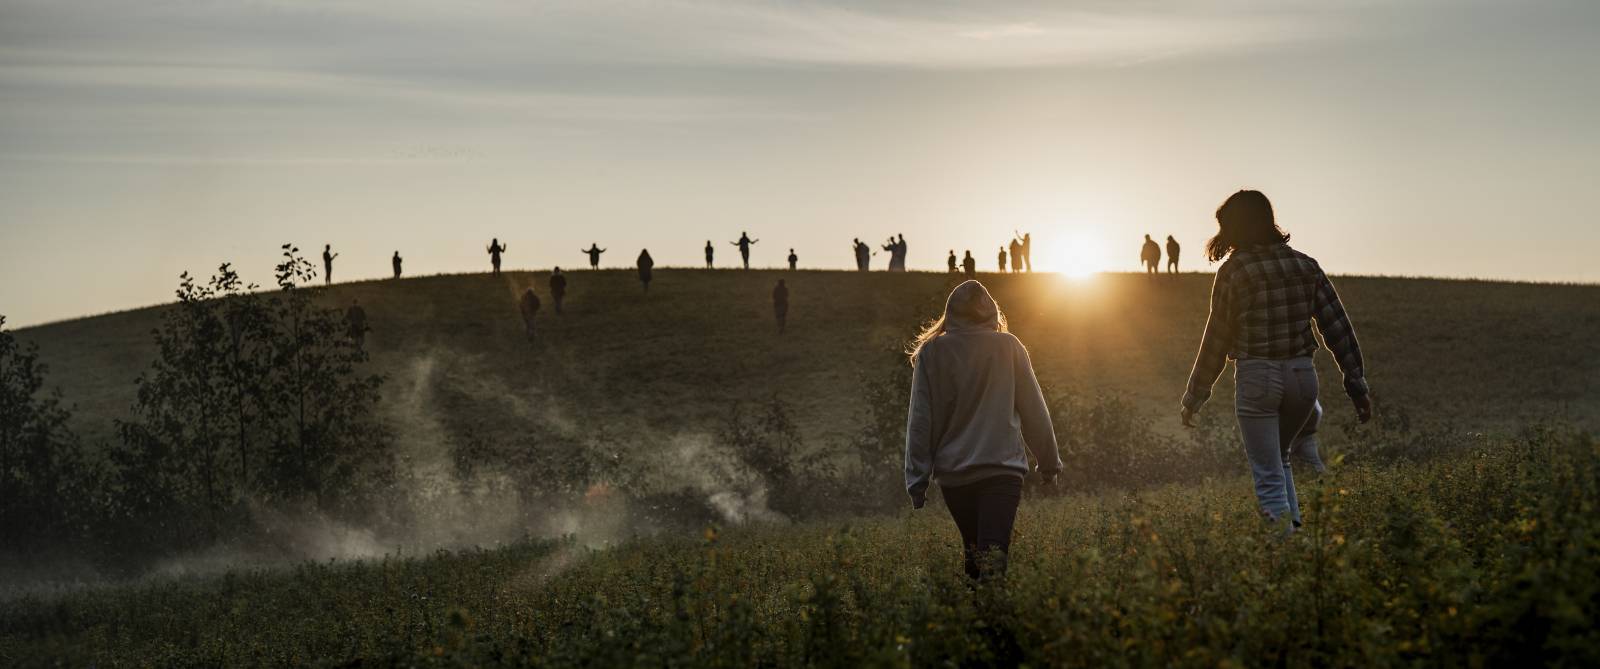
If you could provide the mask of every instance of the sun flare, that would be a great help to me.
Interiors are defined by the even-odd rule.
[[[1034,240],[1043,253],[1035,252],[1035,263],[1040,270],[1054,272],[1068,278],[1082,279],[1107,270],[1111,265],[1108,247],[1104,240],[1094,234],[1080,230],[1063,230],[1044,233],[1052,236],[1050,240]]]

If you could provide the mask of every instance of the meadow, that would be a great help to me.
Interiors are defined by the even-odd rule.
[[[941,274],[662,270],[646,296],[630,271],[572,272],[566,314],[554,315],[542,273],[437,276],[343,284],[310,292],[317,304],[339,309],[358,300],[371,320],[362,370],[383,375],[377,413],[392,435],[400,474],[388,483],[390,515],[336,517],[304,508],[248,506],[254,536],[206,551],[158,555],[131,568],[103,555],[52,556],[93,585],[20,588],[0,600],[0,664],[144,666],[286,665],[803,666],[1095,665],[1486,666],[1526,661],[1583,666],[1600,662],[1593,622],[1600,605],[1600,463],[1592,434],[1600,424],[1600,287],[1361,277],[1335,278],[1363,343],[1380,415],[1372,425],[1356,426],[1326,354],[1317,356],[1329,415],[1322,431],[1330,472],[1301,486],[1308,529],[1287,539],[1258,521],[1231,422],[1231,382],[1225,374],[1197,432],[1178,428],[1175,409],[1204,320],[1211,275],[1141,276],[983,275],[1032,355],[1049,397],[1067,471],[1055,490],[1029,483],[1008,580],[971,589],[961,578],[955,530],[937,501],[921,513],[906,509],[898,473],[908,369],[899,350],[921,321],[936,315],[954,278]],[[155,307],[18,330],[17,339],[36,344],[90,458],[108,451],[137,394],[132,382],[158,354],[149,334],[174,307]],[[514,299],[528,285],[546,297],[538,342],[524,340]],[[791,286],[790,331],[776,334],[768,294],[779,277]]]

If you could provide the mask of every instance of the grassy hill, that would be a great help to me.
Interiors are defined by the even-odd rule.
[[[450,275],[344,284],[318,290],[319,298],[334,306],[359,301],[370,316],[371,367],[389,377],[384,402],[397,428],[410,436],[495,442],[549,434],[629,451],[716,430],[736,402],[781,397],[807,441],[841,439],[853,432],[863,397],[862,378],[879,378],[904,362],[895,353],[921,322],[937,315],[952,279],[943,274],[662,269],[647,296],[630,270],[572,271],[565,315],[555,315],[543,273]],[[1600,420],[1600,287],[1418,279],[1350,277],[1336,280],[1367,352],[1370,377],[1382,410],[1402,412],[1413,422],[1492,431],[1546,416],[1594,429]],[[1177,431],[1176,408],[1206,315],[1210,274],[1151,277],[1121,273],[1074,281],[1051,275],[985,275],[981,276],[1007,312],[1013,330],[1030,347],[1042,382],[1060,392],[1123,394],[1161,429]],[[91,443],[113,439],[113,420],[126,415],[134,395],[134,380],[155,355],[149,331],[161,321],[159,307],[22,329],[18,336],[38,343],[54,384],[77,409],[76,430]],[[529,285],[545,299],[542,340],[530,346],[523,337],[514,300]],[[786,278],[792,293],[789,333],[775,333],[769,292],[778,278]],[[1332,422],[1350,423],[1330,357],[1318,354]],[[1225,373],[1209,412],[1224,417],[1231,412],[1231,378]]]

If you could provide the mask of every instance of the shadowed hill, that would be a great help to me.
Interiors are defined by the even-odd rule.
[[[438,276],[345,284],[315,291],[327,305],[346,305],[358,299],[369,315],[371,367],[389,377],[383,393],[390,417],[404,437],[504,441],[548,434],[645,450],[677,435],[715,432],[735,403],[781,397],[807,439],[846,439],[856,429],[863,377],[882,376],[904,361],[894,355],[920,322],[936,316],[953,278],[933,273],[792,272],[662,269],[645,296],[632,270],[572,271],[565,315],[555,315],[543,272]],[[1544,416],[1567,418],[1592,429],[1600,419],[1600,287],[1382,278],[1337,279],[1365,349],[1380,410],[1403,410],[1416,422],[1444,416],[1461,427],[1493,429]],[[1060,391],[1126,393],[1161,426],[1176,430],[1175,412],[1206,314],[1211,274],[1147,277],[1114,273],[1075,282],[1052,275],[982,275],[1031,352],[1043,383]],[[113,420],[126,416],[135,392],[134,380],[155,355],[149,332],[162,318],[157,307],[19,330],[21,339],[38,342],[52,382],[77,409],[76,430],[92,444],[114,438]],[[523,337],[515,299],[529,285],[544,299],[541,341],[530,345]],[[1351,422],[1330,358],[1318,356],[1330,421]],[[791,293],[788,334],[776,335],[769,294],[777,278],[787,278]],[[1231,381],[1226,373],[1207,412],[1216,417],[1231,413]]]

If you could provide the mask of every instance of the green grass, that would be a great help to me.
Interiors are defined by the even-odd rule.
[[[421,401],[449,439],[506,442],[541,432],[601,441],[625,453],[652,452],[675,436],[713,433],[733,402],[779,396],[790,406],[799,431],[811,442],[843,438],[852,432],[863,400],[859,377],[899,363],[887,352],[899,348],[920,322],[936,316],[952,280],[943,274],[663,269],[646,297],[631,271],[572,272],[567,315],[554,316],[542,273],[454,275],[336,285],[319,293],[331,305],[358,299],[370,314],[372,367],[390,377],[385,404],[396,414],[415,414]],[[1404,410],[1413,420],[1439,422],[1470,430],[1513,428],[1529,418],[1559,418],[1593,430],[1600,424],[1600,287],[1353,277],[1337,280],[1368,356],[1369,375],[1380,405]],[[1063,391],[1124,393],[1162,430],[1177,431],[1176,408],[1205,318],[1211,275],[1188,274],[1151,280],[1142,275],[1114,274],[1073,282],[1050,275],[982,275],[1032,354],[1042,382]],[[155,355],[148,332],[159,323],[159,307],[18,330],[19,338],[39,343],[53,383],[78,410],[75,428],[91,445],[114,440],[113,420],[128,415],[136,377]],[[522,338],[514,297],[531,284],[544,298],[545,340],[531,348]],[[780,338],[773,327],[769,290],[779,277],[791,284],[790,332]],[[1328,397],[1338,394],[1337,372],[1324,352],[1318,359]],[[1232,381],[1224,374],[1212,412],[1226,416]],[[1329,420],[1348,424],[1351,410],[1333,398]]]
[[[1591,440],[1540,432],[1514,441],[1475,439],[1450,456],[1392,466],[1345,466],[1302,486],[1308,529],[1287,539],[1259,523],[1241,477],[1130,493],[1031,500],[1021,509],[1009,580],[970,592],[959,576],[959,550],[952,524],[938,507],[856,522],[750,527],[691,537],[658,537],[595,553],[560,541],[531,542],[509,548],[359,563],[304,564],[291,569],[122,586],[0,605],[0,663],[9,665],[200,666],[309,664],[683,666],[885,666],[1026,663],[1037,666],[1348,666],[1558,664],[1593,667],[1600,654],[1593,628],[1600,595],[1600,452]]]

